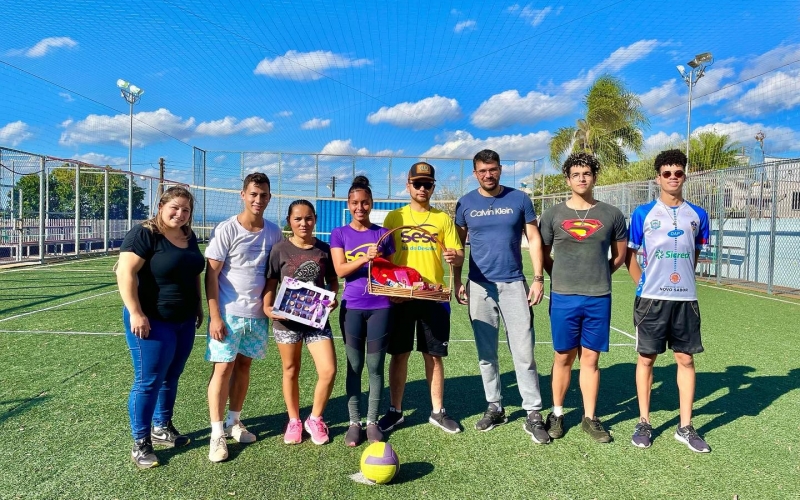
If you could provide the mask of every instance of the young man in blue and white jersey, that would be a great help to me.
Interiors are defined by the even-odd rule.
[[[691,420],[696,378],[693,355],[703,351],[700,328],[701,322],[696,293],[695,270],[700,251],[709,243],[709,220],[705,210],[684,200],[682,191],[686,178],[687,157],[679,149],[662,151],[655,159],[656,181],[660,188],[659,199],[636,208],[631,218],[626,265],[632,278],[638,284],[634,308],[634,322],[636,329],[636,349],[639,354],[636,371],[636,381],[640,418],[631,441],[636,447],[647,448],[651,445],[652,428],[649,419],[651,387],[653,382],[653,365],[658,355],[666,351],[667,346],[672,349],[677,365],[677,384],[679,393],[680,421],[674,437],[694,451],[701,453],[709,452],[710,448],[693,427]],[[642,255],[642,266],[637,259],[637,253]]]

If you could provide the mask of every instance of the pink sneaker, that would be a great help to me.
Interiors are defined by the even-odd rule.
[[[302,442],[302,422],[298,419],[290,419],[289,423],[288,423],[284,437],[284,444],[298,444]]]
[[[321,417],[317,418],[309,416],[304,425],[305,430],[310,434],[313,443],[317,445],[322,445],[329,442],[328,428]]]

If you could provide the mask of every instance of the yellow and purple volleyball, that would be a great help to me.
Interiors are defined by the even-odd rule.
[[[365,478],[378,484],[384,484],[390,482],[396,474],[400,465],[398,457],[391,445],[383,442],[375,442],[367,447],[362,454],[360,464],[360,468],[362,473]]]

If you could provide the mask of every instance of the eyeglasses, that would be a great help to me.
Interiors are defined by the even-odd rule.
[[[478,176],[482,178],[485,177],[490,174],[495,175],[497,175],[500,171],[500,167],[494,167],[487,169],[475,170],[475,172]]]
[[[432,190],[434,185],[434,182],[428,181],[412,181],[411,183],[414,188],[418,190],[422,188],[423,188],[427,190]]]
[[[662,178],[667,179],[673,176],[678,179],[684,177],[685,173],[683,170],[679,170],[675,171],[662,171],[661,174]]]

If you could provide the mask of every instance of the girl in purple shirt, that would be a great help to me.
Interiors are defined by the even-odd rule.
[[[345,444],[356,447],[362,440],[362,428],[360,411],[361,385],[361,375],[366,361],[369,383],[366,435],[370,443],[384,440],[377,423],[378,414],[384,383],[384,363],[388,342],[388,331],[390,304],[388,297],[372,295],[368,291],[368,263],[377,256],[387,256],[394,253],[392,238],[386,238],[378,248],[377,242],[388,230],[371,223],[369,217],[374,202],[368,179],[362,175],[354,179],[348,193],[348,207],[353,219],[348,225],[336,228],[332,231],[330,242],[332,260],[338,277],[345,279],[345,288],[339,317],[341,330],[344,336],[347,361],[346,388],[350,425],[345,436]]]

